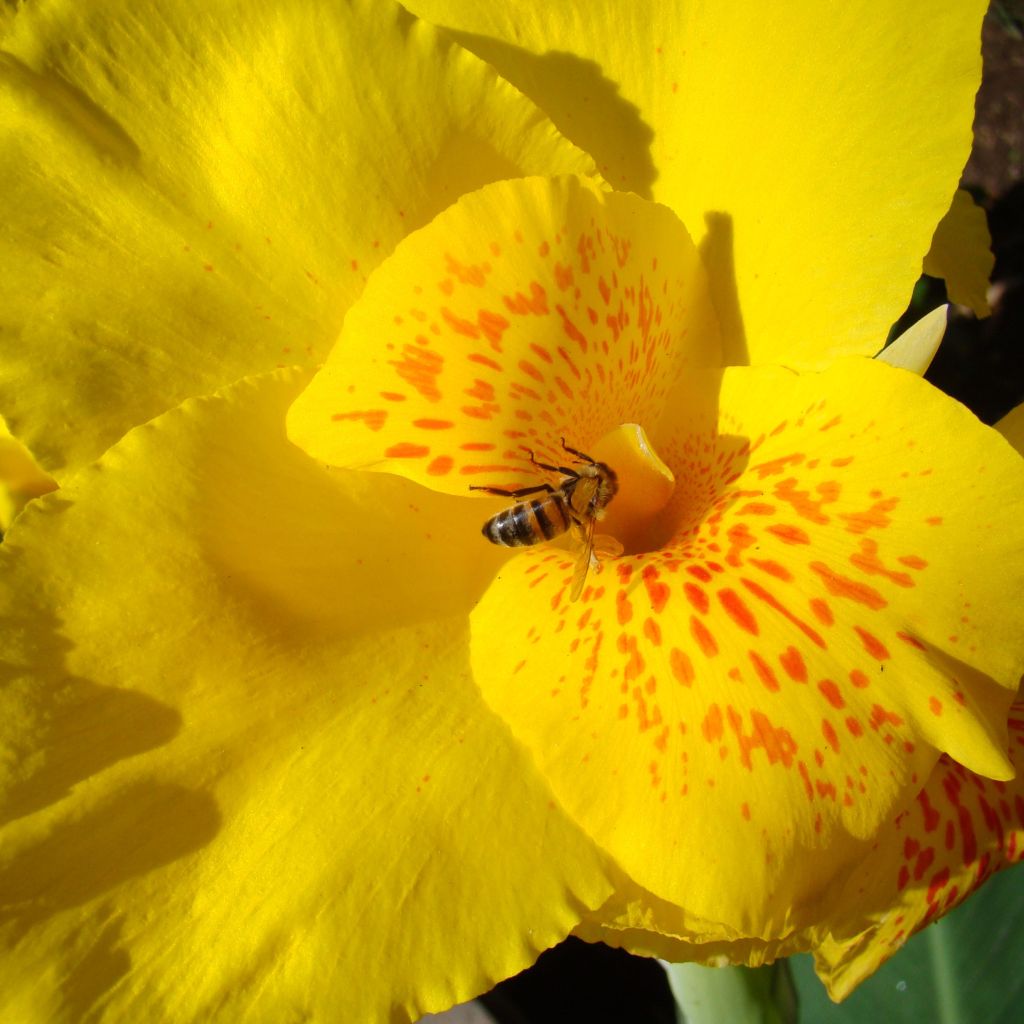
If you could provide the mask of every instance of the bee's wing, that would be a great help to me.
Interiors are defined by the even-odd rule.
[[[584,525],[578,525],[576,532],[578,544],[577,558],[571,583],[570,600],[574,601],[578,599],[583,589],[593,555],[595,526],[597,521],[591,517]]]

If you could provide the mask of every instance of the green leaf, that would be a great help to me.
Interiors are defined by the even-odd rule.
[[[940,1024],[1020,1024],[1024,997],[1024,872],[1010,869],[995,876],[960,907],[910,940],[905,947],[840,1005],[832,1004],[814,974],[810,956],[790,958],[800,1004],[800,1021],[804,1024],[914,1024],[924,1021]]]

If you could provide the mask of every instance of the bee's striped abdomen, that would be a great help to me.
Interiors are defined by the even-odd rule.
[[[566,499],[559,491],[541,498],[522,502],[500,512],[484,524],[482,532],[493,544],[510,547],[535,545],[565,533],[569,528],[570,520]]]

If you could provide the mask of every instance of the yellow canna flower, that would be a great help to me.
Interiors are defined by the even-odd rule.
[[[948,756],[987,779],[1007,779],[1006,716],[1020,667],[1020,460],[998,437],[911,374],[852,356],[872,355],[901,306],[967,154],[982,4],[951,3],[928,37],[906,9],[819,10],[784,4],[767,27],[732,14],[608,3],[582,14],[523,6],[458,20],[458,5],[421,5],[450,35],[383,1],[162,5],[37,1],[2,22],[3,312],[19,342],[0,365],[0,404],[12,433],[62,486],[20,513],[3,543],[0,720],[0,1019],[16,1021],[288,1019],[402,1020],[457,1003],[520,970],[568,932],[714,945],[734,960],[816,945],[828,965],[873,922],[843,881]],[[501,500],[469,495],[467,485],[536,482],[521,445],[552,461],[562,437],[618,464],[622,485],[604,525],[625,547],[569,602],[570,555],[546,546],[509,560],[479,534]]]

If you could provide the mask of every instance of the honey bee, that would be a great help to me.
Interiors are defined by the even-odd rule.
[[[617,476],[609,466],[567,445],[562,437],[562,449],[576,457],[576,469],[569,466],[555,466],[537,461],[531,449],[525,449],[532,464],[540,469],[561,474],[565,478],[558,487],[545,483],[513,490],[482,486],[470,486],[471,490],[518,499],[535,494],[541,496],[528,501],[520,501],[496,514],[483,525],[482,533],[492,543],[505,547],[528,546],[546,542],[571,530],[577,546],[577,556],[569,598],[575,601],[582,592],[589,568],[598,561],[595,555],[595,527],[618,490]],[[600,538],[607,543],[601,546],[610,553],[621,553],[621,547],[611,538]]]

